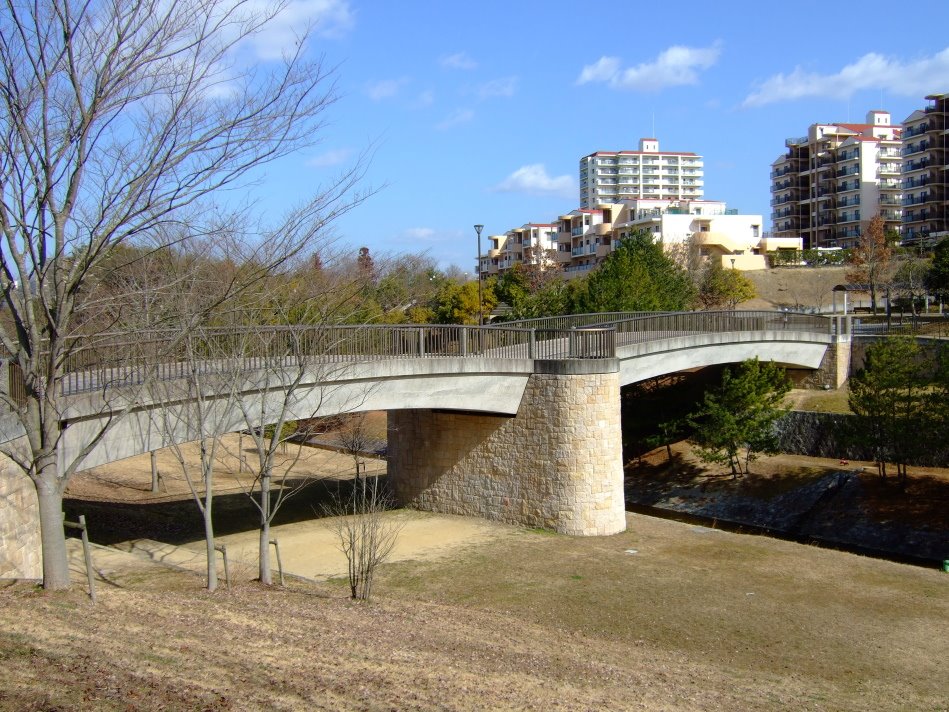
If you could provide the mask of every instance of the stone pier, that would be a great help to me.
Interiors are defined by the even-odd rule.
[[[581,361],[535,362],[535,373],[530,376],[516,417],[421,409],[389,411],[389,474],[399,503],[425,510],[479,517],[584,536],[613,534],[625,530],[625,506],[623,484],[619,366],[615,359]]]

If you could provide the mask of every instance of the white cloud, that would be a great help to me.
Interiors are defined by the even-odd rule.
[[[470,109],[456,109],[440,123],[436,124],[436,128],[439,130],[446,130],[460,124],[466,123],[472,120],[474,116],[474,112]]]
[[[416,227],[414,228],[409,228],[405,230],[405,234],[412,239],[425,241],[426,240],[430,240],[435,234],[435,230],[427,227]]]
[[[307,28],[312,28],[312,34],[317,37],[328,38],[337,38],[346,34],[355,25],[355,17],[348,0],[290,0],[286,5],[264,28],[261,32],[253,36],[249,41],[255,53],[260,59],[271,60],[280,58],[298,43],[302,31]],[[266,13],[272,5],[262,0],[255,0],[248,9],[255,12]]]
[[[370,83],[366,87],[365,91],[368,97],[374,101],[379,101],[396,96],[409,81],[406,77],[396,79],[382,80]]]
[[[547,174],[544,164],[533,164],[523,166],[512,173],[493,189],[500,192],[521,192],[536,195],[552,195],[562,197],[575,197],[577,189],[572,177],[568,175],[552,177]]]
[[[425,90],[420,92],[412,103],[410,107],[417,109],[429,107],[435,102],[435,94],[433,90]]]
[[[516,91],[518,78],[515,76],[510,76],[489,81],[480,85],[477,89],[477,95],[481,100],[494,97],[508,97],[513,96]]]
[[[754,107],[784,101],[813,97],[848,97],[857,91],[867,89],[884,89],[893,94],[907,96],[919,96],[939,91],[949,90],[949,47],[931,56],[906,62],[876,53],[868,53],[834,74],[824,74],[808,72],[798,65],[790,74],[777,74],[764,81],[750,94],[746,97],[742,105],[746,107]]]
[[[443,67],[451,69],[468,70],[476,69],[478,65],[470,56],[463,52],[459,52],[454,54],[442,57],[439,62]]]
[[[619,72],[621,64],[619,58],[603,56],[595,64],[585,66],[582,71],[576,83],[581,84],[591,82],[604,82],[613,79]]]
[[[595,64],[584,66],[577,80],[577,84],[584,84],[594,82],[607,83],[612,89],[624,89],[642,91],[657,91],[666,87],[697,84],[700,71],[708,69],[716,63],[721,53],[721,42],[716,42],[712,46],[704,48],[694,48],[677,45],[670,47],[659,54],[654,61],[643,63],[624,69],[619,58],[602,56]]]
[[[328,167],[338,165],[347,161],[351,155],[350,149],[333,149],[313,157],[307,161],[307,165],[314,167]]]

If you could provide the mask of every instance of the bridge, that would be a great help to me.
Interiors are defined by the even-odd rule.
[[[172,334],[139,335],[136,339],[101,338],[74,351],[57,388],[63,404],[61,461],[69,462],[117,411],[128,411],[82,462],[86,468],[202,437],[193,414],[196,387],[214,412],[215,432],[223,433],[248,427],[239,405],[259,414],[259,426],[271,421],[292,388],[287,417],[296,419],[370,410],[388,410],[390,480],[399,501],[417,508],[548,528],[574,535],[608,535],[625,529],[619,388],[653,376],[754,357],[813,372],[822,384],[837,387],[845,379],[850,340],[845,319],[780,312],[749,311],[646,314],[596,314],[523,321],[484,327],[430,325],[301,327],[208,330],[184,339]],[[0,436],[7,441],[22,435],[9,417],[0,418]],[[13,372],[9,386],[15,399],[21,387]]]

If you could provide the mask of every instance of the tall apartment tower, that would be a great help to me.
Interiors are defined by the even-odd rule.
[[[599,204],[613,203],[625,200],[648,198],[682,200],[699,200],[703,198],[704,168],[702,157],[693,153],[671,152],[660,152],[658,139],[644,138],[639,141],[639,151],[600,151],[581,158],[579,166],[581,208],[592,208]]]
[[[902,188],[903,192],[902,239],[909,244],[938,242],[942,238],[949,236],[949,120],[949,93],[926,96],[930,104],[925,108],[914,112],[904,121],[903,140]]]
[[[884,218],[886,229],[899,231],[901,224],[901,127],[891,125],[889,112],[880,110],[868,111],[865,123],[820,123],[811,125],[806,136],[785,140],[787,152],[772,163],[771,180],[773,231],[777,236],[801,236],[805,247],[852,247],[871,219],[878,213]]]

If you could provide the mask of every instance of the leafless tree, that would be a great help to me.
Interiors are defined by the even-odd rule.
[[[851,268],[847,275],[848,282],[855,284],[866,284],[871,298],[871,307],[874,314],[877,310],[877,292],[881,285],[885,284],[889,276],[889,265],[892,254],[892,250],[886,239],[885,228],[885,223],[881,215],[878,214],[871,219],[861,235],[851,254]]]
[[[199,328],[189,330],[181,342],[183,372],[174,379],[154,381],[151,388],[155,416],[162,435],[178,463],[202,517],[205,535],[207,564],[207,589],[213,592],[217,587],[217,573],[213,516],[215,468],[219,465],[223,436],[234,429],[234,404],[240,397],[239,382],[227,356],[214,334]],[[185,443],[197,441],[199,454],[196,460]]]
[[[68,587],[69,577],[61,512],[63,491],[84,458],[137,401],[126,387],[121,402],[106,407],[105,425],[67,458],[63,447],[65,400],[60,385],[78,350],[94,348],[104,318],[118,313],[94,306],[95,288],[125,245],[171,251],[165,235],[183,242],[236,222],[214,205],[216,191],[245,185],[254,169],[320,139],[324,112],[335,99],[332,72],[307,59],[307,30],[302,28],[298,43],[281,60],[242,67],[234,50],[265,28],[283,8],[238,0],[116,0],[110,3],[75,0],[9,0],[0,11],[0,231],[0,296],[7,311],[0,323],[0,342],[22,381],[22,391],[0,397],[19,425],[5,434],[3,449],[33,481],[38,495],[43,553],[43,581],[49,590]],[[352,204],[352,189],[359,176],[359,166],[301,203],[280,226],[268,232],[249,224],[245,238],[261,235],[279,243],[316,235],[329,219]],[[269,244],[241,263],[243,269],[265,271],[288,253]],[[149,311],[131,310],[140,321]]]
[[[362,477],[356,480],[348,496],[338,496],[324,511],[330,517],[329,524],[336,536],[338,548],[345,557],[348,565],[348,578],[351,599],[368,601],[371,596],[373,581],[378,568],[390,555],[394,548],[403,525],[399,520],[385,514],[392,506],[392,501],[379,477]]]

